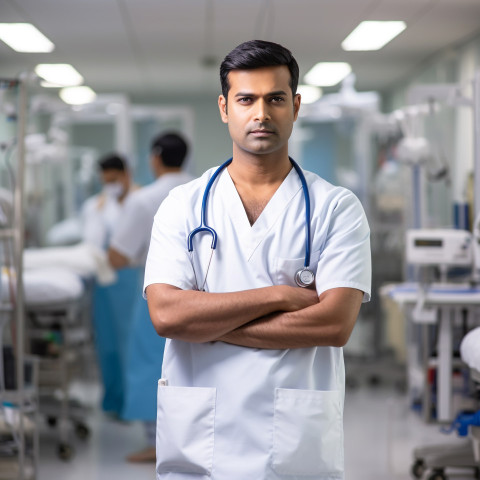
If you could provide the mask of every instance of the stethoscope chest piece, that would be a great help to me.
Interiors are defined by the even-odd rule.
[[[315,277],[314,278],[314,273],[308,268],[303,267],[296,272],[295,277],[295,281],[298,286],[304,288],[310,287],[314,283]]]

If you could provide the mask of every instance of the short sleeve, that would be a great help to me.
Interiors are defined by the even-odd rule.
[[[185,290],[194,288],[195,278],[187,247],[186,206],[183,200],[171,192],[162,203],[154,219],[145,272],[144,291],[148,285],[156,283],[165,283]]]
[[[363,302],[369,302],[371,293],[371,268],[370,229],[362,205],[354,194],[346,190],[337,201],[332,213],[324,246],[319,257],[316,278],[316,287],[318,295],[331,288],[346,287],[358,289],[364,292]]]
[[[146,257],[153,219],[150,215],[150,209],[143,208],[137,193],[139,192],[134,192],[128,196],[122,209],[117,224],[113,230],[110,246],[129,259],[131,263],[143,263]]]

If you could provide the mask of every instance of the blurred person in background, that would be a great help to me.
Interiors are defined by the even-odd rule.
[[[120,271],[125,268],[139,265],[142,270],[142,277],[149,246],[153,219],[160,205],[172,188],[192,180],[191,176],[182,169],[188,150],[187,142],[177,133],[171,132],[160,135],[154,139],[151,145],[151,168],[156,180],[152,183],[138,190],[128,197],[113,232],[108,252],[111,265]],[[140,420],[144,422],[147,438],[147,447],[126,457],[129,462],[155,462],[156,416],[156,399],[157,381],[162,364],[165,339],[158,336],[150,319],[146,300],[142,299],[142,284],[140,280],[137,288],[133,316],[128,337],[127,354],[124,380],[125,384],[124,401],[121,417],[126,420]]]
[[[104,286],[96,283],[93,288],[93,331],[97,357],[103,389],[102,409],[119,419],[123,405],[124,390],[123,383],[127,338],[130,320],[132,316],[136,287],[141,273],[139,269],[131,268],[117,273],[117,281],[113,284]],[[81,213],[83,241],[94,245],[103,250],[107,249],[114,228],[120,217],[122,208],[129,195],[138,188],[133,182],[126,158],[114,153],[100,158],[98,164],[101,181],[103,185],[101,192],[85,201]]]
[[[83,240],[104,249],[108,246],[110,236],[117,219],[123,203],[128,195],[135,187],[132,182],[129,168],[125,159],[121,156],[117,154],[110,154],[101,158],[98,163],[101,181],[103,185],[101,192],[87,199],[83,205],[81,214],[83,233]]]

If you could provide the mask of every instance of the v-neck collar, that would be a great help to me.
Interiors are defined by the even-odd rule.
[[[241,240],[245,256],[248,261],[274,224],[293,198],[302,188],[301,182],[293,167],[275,192],[253,225],[249,222],[243,203],[227,168],[226,167],[218,181],[218,194],[222,196],[222,201],[228,206],[227,213],[235,227],[236,234]]]

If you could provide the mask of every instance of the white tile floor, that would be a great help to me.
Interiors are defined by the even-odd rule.
[[[459,441],[455,435],[448,436],[440,433],[437,425],[426,425],[417,414],[409,409],[405,395],[390,387],[383,385],[375,388],[364,386],[347,391],[345,410],[345,436],[346,480],[407,480],[411,478],[409,472],[412,461],[412,450],[418,445]],[[154,480],[154,465],[132,465],[125,462],[124,458],[126,454],[143,446],[144,433],[141,425],[136,423],[121,423],[106,416],[95,407],[98,403],[98,387],[88,387],[82,386],[77,389],[81,393],[83,401],[88,401],[94,406],[87,422],[91,428],[91,437],[85,441],[75,439],[74,443],[76,451],[74,458],[68,462],[60,461],[56,455],[56,441],[55,430],[49,429],[46,425],[42,427],[40,471],[39,480],[148,480]],[[473,478],[470,476],[451,475],[448,480]]]

